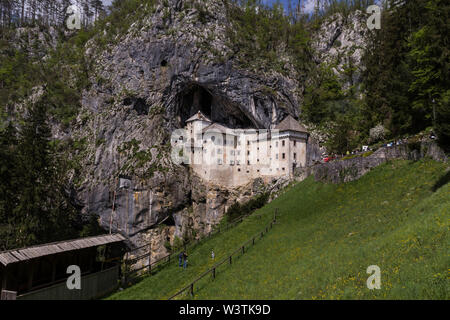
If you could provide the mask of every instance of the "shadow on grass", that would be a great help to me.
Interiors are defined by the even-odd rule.
[[[432,188],[432,191],[435,192],[440,188],[450,182],[450,170],[448,170],[445,174],[440,177],[435,183]]]

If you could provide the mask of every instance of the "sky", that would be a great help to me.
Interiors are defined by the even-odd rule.
[[[314,6],[314,0],[304,0],[302,1],[305,8],[305,12],[309,13],[313,12]],[[288,0],[281,0],[279,1],[283,4],[284,8],[287,8],[288,4]],[[277,1],[275,0],[264,0],[264,2],[270,4],[270,3],[274,3]],[[296,2],[297,1],[292,1],[290,2],[294,5]]]

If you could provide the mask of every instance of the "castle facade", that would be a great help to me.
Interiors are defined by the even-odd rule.
[[[184,154],[193,170],[203,179],[218,184],[232,187],[246,184],[256,178],[261,178],[267,182],[276,177],[285,176],[292,176],[295,168],[306,164],[306,147],[309,135],[306,129],[297,122],[293,117],[289,115],[273,129],[232,129],[212,121],[199,111],[186,121],[186,140],[184,144]]]

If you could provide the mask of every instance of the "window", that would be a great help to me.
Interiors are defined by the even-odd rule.
[[[247,145],[250,145],[250,141],[247,141]]]
[[[240,165],[240,161],[238,159],[236,162],[236,165]],[[240,172],[240,169],[239,170]]]
[[[294,148],[296,145],[296,141],[293,142]]]
[[[284,148],[285,144],[285,140],[282,140],[282,145]]]
[[[285,171],[285,168],[283,166],[282,171]]]
[[[277,153],[276,155],[276,159],[278,160],[279,159],[279,155]]]
[[[295,152],[293,155],[294,160],[295,159],[297,158],[297,154]]]
[[[232,159],[230,162],[230,165],[234,165],[234,161]]]
[[[247,164],[248,165],[250,165],[250,161],[248,159]]]
[[[278,147],[278,140],[276,143],[276,147]]]
[[[238,168],[238,172],[242,171],[240,170],[242,169]]]
[[[222,159],[218,159],[218,165],[222,165]]]
[[[247,151],[247,155],[250,155],[250,151]]]
[[[217,149],[217,154],[222,154],[222,149],[220,148]]]
[[[282,159],[285,159],[285,153],[282,153]]]

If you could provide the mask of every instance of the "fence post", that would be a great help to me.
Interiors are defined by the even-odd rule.
[[[216,273],[216,268],[213,268],[212,271],[213,278],[215,279]]]
[[[190,289],[190,293],[193,297],[194,295],[194,283],[191,283]]]
[[[245,252],[245,246],[242,246],[242,254],[246,253]]]
[[[253,246],[255,243],[255,238],[253,237],[252,242]]]
[[[230,264],[232,264],[232,256],[230,256],[229,259]]]

